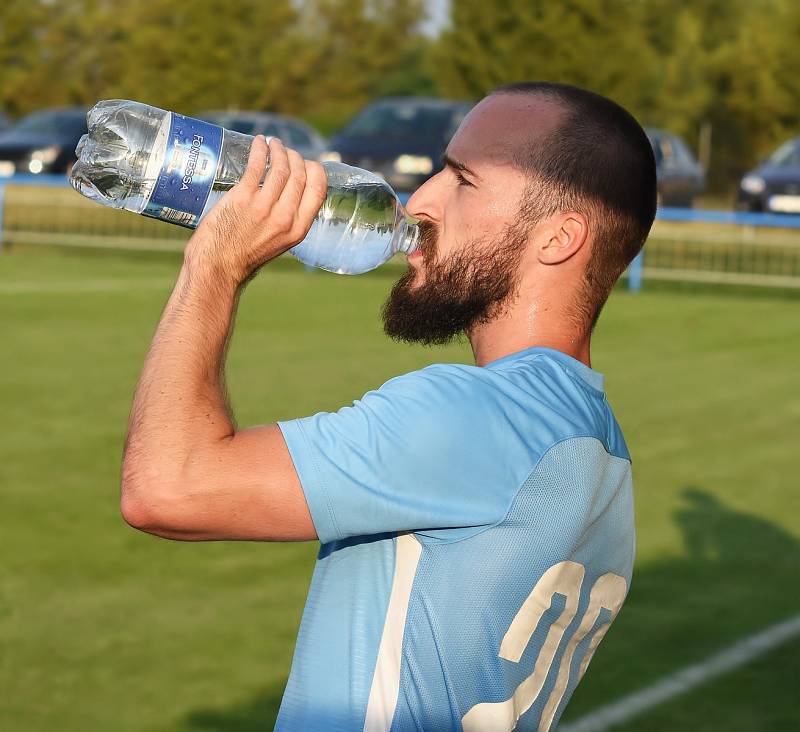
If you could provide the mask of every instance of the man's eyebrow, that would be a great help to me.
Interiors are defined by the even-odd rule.
[[[480,180],[480,177],[465,164],[452,158],[447,152],[442,155],[442,163],[446,166],[461,172],[465,172],[469,175]]]

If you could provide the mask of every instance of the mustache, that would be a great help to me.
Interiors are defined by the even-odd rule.
[[[434,223],[428,220],[422,219],[418,224],[419,233],[418,247],[422,253],[425,261],[431,261],[435,256],[438,247],[439,231],[438,226]]]

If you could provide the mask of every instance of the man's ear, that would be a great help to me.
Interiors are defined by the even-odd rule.
[[[552,265],[562,263],[579,252],[588,239],[588,223],[586,217],[581,213],[572,211],[553,216],[542,229],[540,243],[538,249],[538,260],[543,264]]]

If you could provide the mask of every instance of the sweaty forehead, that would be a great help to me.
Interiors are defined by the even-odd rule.
[[[470,166],[482,164],[496,166],[513,165],[520,151],[528,150],[544,139],[557,128],[564,116],[564,108],[540,95],[499,93],[485,98],[474,107],[466,117],[448,146],[448,153],[454,158]]]

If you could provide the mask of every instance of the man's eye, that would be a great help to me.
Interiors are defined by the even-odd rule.
[[[465,178],[460,171],[454,171],[459,185],[462,186],[474,187],[474,185]]]

